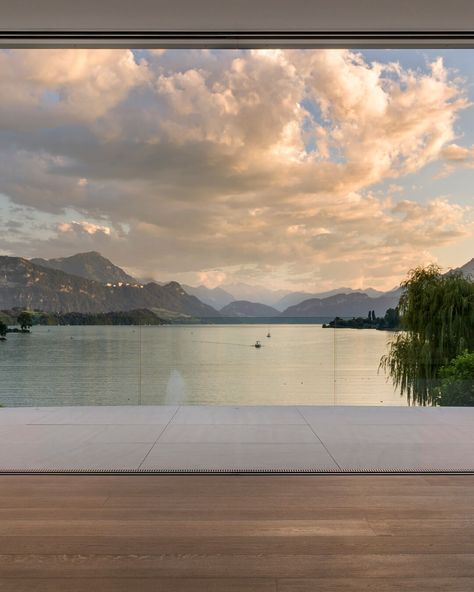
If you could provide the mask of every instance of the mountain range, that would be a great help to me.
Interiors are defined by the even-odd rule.
[[[0,309],[20,307],[42,310],[46,312],[69,312],[96,313],[142,309],[152,310],[163,319],[231,317],[239,318],[262,317],[341,317],[364,316],[372,309],[377,316],[383,316],[386,310],[397,306],[401,291],[400,287],[385,293],[370,288],[365,291],[342,288],[321,293],[272,291],[261,286],[252,286],[245,284],[230,284],[224,287],[210,288],[203,286],[194,287],[173,282],[163,283],[152,281],[145,283],[139,281],[99,253],[93,251],[55,259],[38,258],[29,260],[19,257],[0,256]],[[459,269],[466,275],[474,277],[474,258]],[[231,289],[241,294],[260,294],[266,302],[253,300],[249,298],[237,298]],[[268,300],[274,302],[273,306],[268,304]]]
[[[283,297],[288,294],[288,290],[273,290],[264,286],[258,285],[252,285],[241,282],[233,282],[235,283],[223,284],[220,287],[233,296],[233,300],[242,301],[248,301],[261,303],[270,306],[275,306],[278,301]]]
[[[336,289],[318,293],[300,292],[292,292],[287,294],[278,300],[274,305],[276,309],[283,311],[287,309],[288,307],[297,305],[306,300],[315,298],[322,299],[343,294],[359,293],[364,294],[371,298],[376,298],[385,294],[384,292],[376,290],[372,288],[363,289],[354,289],[347,287],[342,287]]]
[[[97,313],[113,311],[124,311],[136,309],[150,309],[162,318],[173,318],[177,316],[210,317],[218,315],[216,311],[194,296],[187,294],[177,282],[171,282],[163,286],[153,283],[143,284],[120,284],[110,285],[52,268],[41,266],[23,258],[0,256],[0,309],[9,309],[18,307],[41,310],[47,312],[68,312]]]
[[[373,310],[377,316],[384,316],[387,309],[396,307],[400,298],[401,290],[396,290],[378,297],[373,298],[364,293],[354,292],[347,294],[338,294],[323,298],[310,298],[294,306],[289,307],[280,315],[288,317],[325,317],[346,316],[348,317],[367,316],[369,310]]]

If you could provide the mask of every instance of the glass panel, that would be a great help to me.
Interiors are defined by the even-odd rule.
[[[474,351],[473,240],[472,180],[474,157],[472,49],[394,50],[139,50],[125,49],[0,50],[0,404],[7,406],[161,404],[389,405],[461,403],[470,400],[471,370],[469,355]]]

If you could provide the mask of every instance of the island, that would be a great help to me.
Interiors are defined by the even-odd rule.
[[[398,307],[394,308],[389,308],[383,317],[377,317],[374,310],[369,311],[367,317],[354,317],[350,319],[346,319],[336,316],[335,319],[326,324],[323,324],[323,328],[340,328],[363,329],[370,329],[394,331],[400,330],[400,319]]]

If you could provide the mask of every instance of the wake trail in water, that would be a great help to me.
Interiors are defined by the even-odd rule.
[[[216,344],[219,345],[230,345],[244,347],[250,347],[254,348],[255,346],[252,344],[228,343],[226,342],[200,341],[194,340],[191,342],[196,343]],[[260,346],[263,347],[263,346],[264,345]]]

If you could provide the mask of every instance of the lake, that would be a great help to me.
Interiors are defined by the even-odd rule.
[[[393,334],[376,330],[326,329],[314,324],[253,325],[174,325],[147,327],[103,326],[33,327],[31,334],[9,334],[7,342],[0,342],[0,404],[7,406],[105,405],[141,404],[314,405],[406,405],[406,400],[401,398],[378,368],[380,358],[387,350],[387,344]],[[264,346],[259,350],[252,346],[258,338]],[[265,337],[269,329],[272,338]]]

